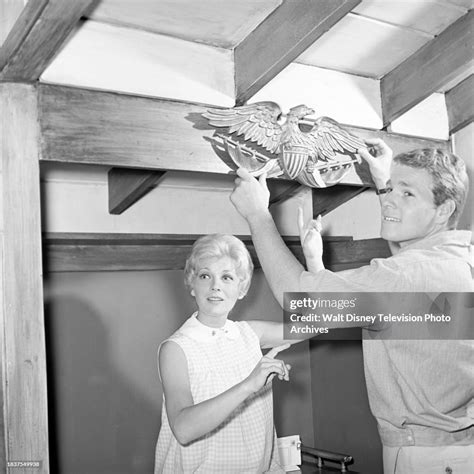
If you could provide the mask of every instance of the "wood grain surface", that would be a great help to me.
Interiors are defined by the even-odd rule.
[[[32,86],[21,84],[0,84],[0,108],[1,112],[0,133],[2,140],[2,160],[4,220],[3,225],[3,258],[0,262],[4,276],[0,312],[1,323],[3,327],[3,388],[4,392],[3,409],[7,459],[14,461],[41,461],[41,467],[34,472],[49,473],[46,368],[46,362],[43,305],[39,173],[38,147],[39,135],[37,116],[36,89]],[[17,468],[14,472],[23,473],[32,472],[28,468]]]
[[[233,174],[236,167],[224,151],[215,145],[213,140],[214,130],[201,115],[209,108],[199,104],[147,98],[104,92],[49,85],[39,85],[39,115],[41,135],[41,160],[75,163],[82,163],[161,170],[176,170],[204,172],[222,174]],[[347,126],[348,130],[361,138],[382,137],[396,153],[421,147],[436,146],[447,149],[449,145],[447,141],[426,139],[401,135],[375,130]],[[340,184],[372,186],[368,167],[363,163],[351,169]]]
[[[472,34],[474,18],[474,11],[471,10],[393,70],[381,79],[383,121],[385,126],[414,106],[445,85],[473,63],[473,47]]]
[[[319,0],[316,5],[313,0],[301,0],[297,1],[285,1],[251,33],[235,49],[236,103],[241,104],[251,97],[319,38],[353,8],[360,3],[360,0]]]
[[[474,75],[471,75],[445,94],[447,111],[449,120],[449,128],[450,134],[454,133],[472,122],[474,118]]]
[[[19,81],[28,82],[37,80],[72,32],[80,19],[97,0],[42,0],[36,1],[30,0],[11,30],[9,35],[0,51],[0,79],[7,81]]]

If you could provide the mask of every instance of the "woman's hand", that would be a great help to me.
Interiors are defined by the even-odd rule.
[[[380,189],[385,187],[390,178],[390,170],[393,156],[393,152],[383,140],[378,138],[364,140],[368,148],[362,148],[358,150],[358,154],[367,162],[375,185]]]
[[[304,215],[302,207],[298,207],[298,225],[300,240],[305,258],[308,271],[313,272],[317,272],[325,268],[322,261],[323,245],[321,234],[322,229],[321,216],[319,216],[315,219],[310,219],[306,224],[304,220]]]
[[[260,360],[245,381],[245,383],[250,391],[254,393],[261,389],[262,387],[271,382],[277,374],[280,380],[289,380],[289,372],[291,366],[274,357],[281,351],[286,349],[291,345],[287,343],[272,349]]]
[[[248,377],[220,394],[196,404],[194,402],[191,390],[186,357],[181,347],[173,341],[167,341],[161,346],[159,354],[159,367],[164,390],[166,410],[171,429],[180,444],[185,445],[209,433],[220,425],[250,396],[266,384],[276,375],[287,380],[290,367],[281,361],[273,358],[278,352],[287,348],[289,344],[273,348],[265,357],[263,357]]]

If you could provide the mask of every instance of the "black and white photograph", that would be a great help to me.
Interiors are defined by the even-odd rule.
[[[330,474],[472,474],[474,470],[474,122],[474,0],[0,0],[0,474]]]

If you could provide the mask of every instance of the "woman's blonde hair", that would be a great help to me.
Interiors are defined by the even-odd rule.
[[[244,296],[249,289],[254,267],[251,257],[246,247],[242,241],[233,235],[227,234],[221,234],[210,234],[199,238],[193,245],[191,253],[185,264],[184,275],[184,280],[187,288],[191,289],[192,283],[197,271],[199,261],[205,258],[217,258],[228,257],[234,261],[236,272],[242,283],[241,290]]]

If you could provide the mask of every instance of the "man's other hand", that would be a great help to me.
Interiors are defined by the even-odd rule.
[[[322,227],[321,216],[319,216],[315,219],[311,219],[307,222],[305,222],[303,208],[299,206],[298,210],[297,221],[300,239],[304,255],[306,260],[306,264],[308,271],[315,273],[325,268],[324,267],[322,259],[323,251],[323,243],[321,235]]]
[[[358,150],[358,154],[368,163],[372,177],[377,188],[384,188],[390,178],[390,170],[393,156],[393,152],[383,140],[378,138],[364,140],[368,148],[362,148]]]

